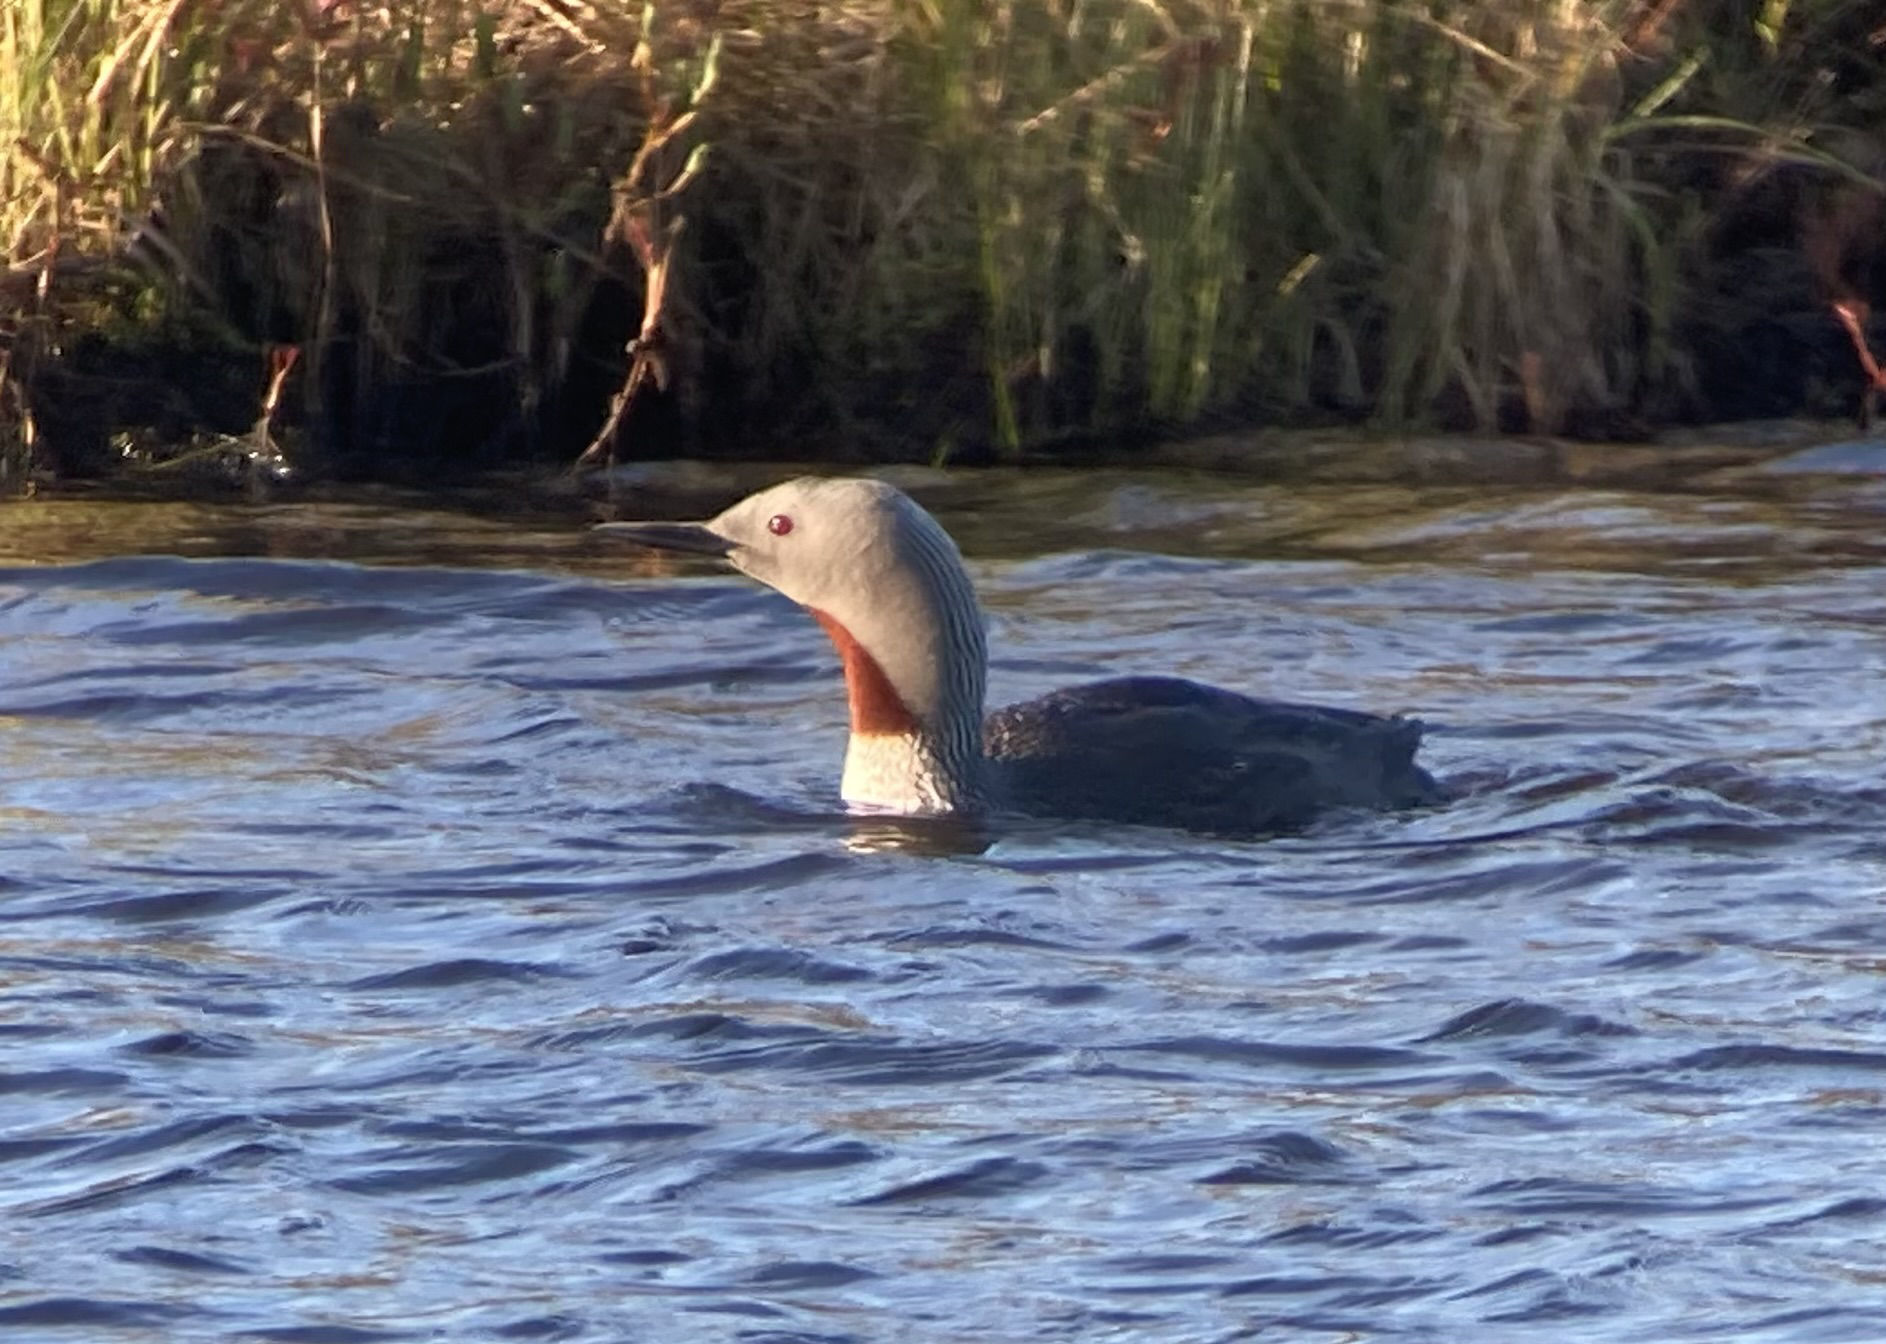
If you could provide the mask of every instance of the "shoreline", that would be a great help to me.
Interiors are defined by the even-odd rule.
[[[795,475],[865,475],[886,479],[916,494],[944,493],[1017,474],[1196,475],[1279,485],[1438,488],[1685,490],[1723,488],[1747,481],[1795,476],[1886,476],[1886,432],[1859,433],[1850,421],[1791,418],[1679,427],[1651,442],[1594,442],[1538,435],[1390,434],[1260,427],[1179,438],[1115,452],[1025,455],[1016,460],[945,465],[836,461],[813,458],[651,458],[578,473],[567,466],[504,466],[423,483],[407,480],[347,481],[289,475],[260,484],[227,477],[211,482],[163,469],[132,467],[96,479],[36,481],[32,490],[10,498],[81,499],[215,506],[384,499],[409,504],[477,501],[480,507],[548,513],[613,512],[631,497],[659,507],[737,497]]]

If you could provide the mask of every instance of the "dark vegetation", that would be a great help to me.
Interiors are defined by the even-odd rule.
[[[0,19],[0,466],[8,481],[124,471],[254,475],[288,462],[316,475],[426,478],[525,461],[700,455],[935,461],[1118,447],[1150,435],[1264,422],[1639,436],[1669,421],[1855,412],[1868,379],[1869,320],[1886,284],[1886,10],[1870,0],[831,0],[7,0]]]

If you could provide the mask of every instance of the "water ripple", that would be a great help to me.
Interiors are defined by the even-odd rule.
[[[739,581],[633,570],[562,533],[517,541],[567,572],[154,555],[0,569],[0,1332],[10,1339],[519,1340],[1234,1339],[1870,1341],[1886,1336],[1878,1250],[1886,1220],[1886,1008],[1882,1008],[1886,620],[1876,516],[1830,499],[1345,490],[1319,523],[1313,491],[1114,483],[1105,477],[974,494],[1016,536],[1073,536],[1064,553],[977,567],[990,604],[1000,699],[1111,670],[1169,670],[1267,693],[1418,713],[1434,725],[1425,754],[1463,796],[1429,814],[1342,818],[1270,845],[1091,826],[933,827],[845,817],[835,794],[843,710],[824,636],[789,605]],[[409,561],[441,520],[360,511],[344,524]],[[251,544],[293,508],[232,523]]]

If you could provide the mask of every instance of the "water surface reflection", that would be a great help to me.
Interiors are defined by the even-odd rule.
[[[1110,478],[974,478],[937,501],[979,557],[1004,699],[1119,669],[1168,670],[1257,691],[1420,714],[1436,724],[1428,758],[1468,796],[1443,813],[1346,819],[1267,845],[1098,827],[1032,825],[975,837],[840,815],[834,801],[843,704],[823,636],[780,599],[707,570],[672,571],[586,543],[565,517],[526,522],[356,503],[183,511],[56,501],[5,506],[0,604],[0,1327],[10,1339],[1234,1339],[1870,1340],[1885,1336],[1886,1123],[1886,810],[1886,574],[1876,493],[1822,482],[1716,495],[1342,491]]]

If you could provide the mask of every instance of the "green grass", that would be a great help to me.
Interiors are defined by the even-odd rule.
[[[1711,363],[1764,316],[1743,269],[1759,248],[1768,277],[1805,313],[1864,269],[1866,209],[1880,194],[1886,65],[1860,0],[1675,0],[1232,0],[1212,5],[1143,0],[743,0],[562,5],[436,0],[322,9],[245,0],[15,0],[0,11],[0,316],[17,331],[0,372],[0,453],[20,469],[36,435],[31,387],[84,330],[189,330],[260,369],[270,341],[300,346],[299,403],[315,451],[372,468],[396,457],[574,456],[620,387],[650,256],[623,221],[681,228],[661,257],[663,363],[686,432],[661,438],[630,414],[617,446],[648,453],[697,439],[718,450],[943,459],[971,446],[1011,455],[1069,438],[1105,443],[1207,423],[1286,419],[1563,430],[1704,410]],[[147,301],[101,303],[86,263],[134,273]]]

